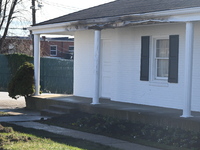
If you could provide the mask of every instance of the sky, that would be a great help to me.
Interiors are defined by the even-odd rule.
[[[36,12],[36,23],[37,23],[48,20],[54,18],[71,13],[84,9],[113,1],[115,0],[85,0],[87,1],[81,0],[35,0],[36,2],[35,1],[37,11]],[[11,25],[11,28],[20,28],[18,29],[14,29],[10,30],[9,35],[14,36],[27,36],[29,33],[29,31],[25,31],[21,29],[24,28],[26,28],[30,26],[32,23],[32,16],[30,6],[31,8],[31,0],[25,0],[24,2],[24,6],[21,8],[24,10],[23,15],[23,19],[17,20]],[[39,4],[43,7],[38,7],[38,5]]]

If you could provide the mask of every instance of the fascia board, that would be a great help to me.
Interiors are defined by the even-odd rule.
[[[33,30],[31,31],[38,30],[49,28],[59,28],[73,25],[77,23],[77,21],[73,21],[71,22],[58,23],[43,25],[41,25],[28,27],[28,30]]]
[[[200,20],[200,19],[192,17],[192,19],[191,16],[194,15],[195,17],[195,14],[200,13],[200,7],[192,7],[194,8],[189,8],[172,10],[162,11],[146,13],[138,14],[133,14],[120,16],[108,17],[91,19],[85,20],[75,21],[60,23],[51,24],[34,26],[28,28],[28,29],[33,31],[33,34],[37,34],[50,33],[58,32],[69,31],[68,29],[71,25],[72,28],[77,26],[78,25],[83,27],[84,25],[87,26],[93,24],[103,23],[117,21],[121,20],[122,18],[133,17],[141,18],[150,17],[167,17],[173,21],[190,21],[189,18],[191,18],[191,19],[191,21],[196,20],[194,21]],[[178,19],[180,20],[175,19],[180,15],[182,16],[182,20]],[[187,17],[188,15],[189,13],[191,17]],[[188,18],[186,19],[184,18],[184,14],[186,17]],[[83,28],[81,29],[87,29],[87,27]],[[74,32],[77,29],[73,29]],[[79,30],[78,28],[77,30]],[[56,31],[57,30],[59,31]]]

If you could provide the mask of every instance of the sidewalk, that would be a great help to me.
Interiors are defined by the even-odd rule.
[[[158,150],[158,149],[132,143],[125,141],[112,138],[100,135],[93,134],[74,130],[70,129],[63,128],[55,126],[48,125],[35,122],[31,121],[39,120],[42,118],[46,119],[46,117],[40,115],[40,112],[37,112],[24,109],[25,105],[25,101],[22,97],[18,100],[14,100],[8,97],[8,94],[5,92],[0,92],[0,111],[3,111],[8,112],[15,116],[10,116],[0,117],[0,123],[2,122],[6,122],[27,128],[31,128],[35,129],[42,130],[61,135],[73,137],[78,139],[82,139],[87,140],[92,142],[117,148],[124,150]]]
[[[43,124],[35,122],[11,122],[16,125],[21,126],[28,128],[32,128],[36,129],[43,130],[53,133],[61,135],[68,136],[79,139],[87,140],[92,142],[117,148],[124,150],[157,150],[159,149],[149,147],[136,144],[125,141],[112,138],[100,135],[93,134],[79,131],[55,126]]]

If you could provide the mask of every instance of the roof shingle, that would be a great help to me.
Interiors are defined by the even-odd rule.
[[[36,24],[36,26],[38,25],[42,25],[58,23],[74,21],[90,19],[104,18],[107,17],[119,16],[133,14],[139,14],[153,12],[170,10],[183,9],[185,8],[200,7],[200,0],[116,0],[116,1],[101,5],[83,10],[73,13],[59,17],[49,20]]]

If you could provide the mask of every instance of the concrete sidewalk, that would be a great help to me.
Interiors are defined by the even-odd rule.
[[[73,137],[74,138],[86,140],[96,143],[117,148],[124,150],[157,150],[159,149],[149,147],[136,144],[121,140],[108,137],[105,136],[88,133],[75,130],[63,128],[55,126],[43,124],[35,122],[12,122],[13,124],[24,127],[28,128],[32,128],[36,129],[43,130],[53,133],[61,135]]]
[[[21,97],[16,100],[9,97],[8,92],[0,92],[0,111],[5,112],[6,112],[12,116],[4,116],[0,117],[0,122],[5,122],[22,121],[29,121],[40,120],[43,116],[40,115],[40,112],[36,111],[33,111],[25,109],[25,105],[26,106],[24,97]],[[46,118],[45,116],[44,118]]]

